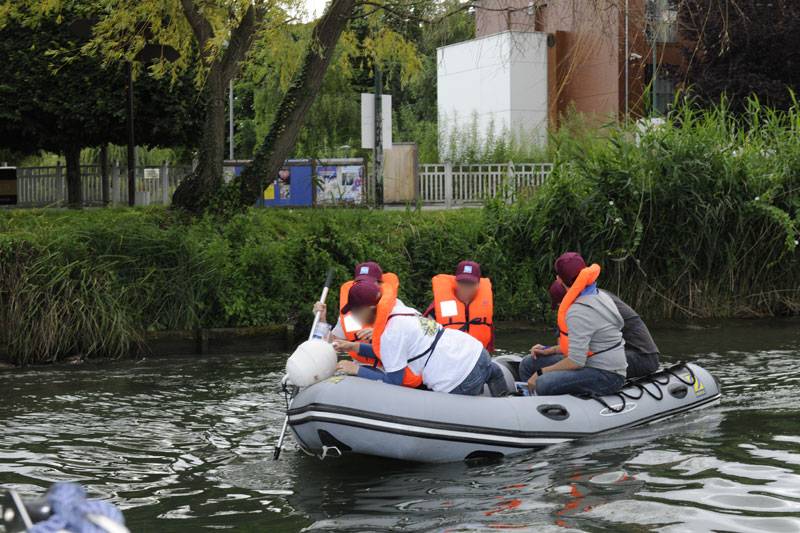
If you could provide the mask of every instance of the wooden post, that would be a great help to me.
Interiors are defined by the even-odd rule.
[[[506,178],[506,189],[505,193],[507,202],[509,203],[513,202],[516,191],[514,180],[515,173],[514,172],[514,163],[510,160],[508,163]]]
[[[444,163],[445,169],[445,181],[444,185],[445,201],[445,206],[448,208],[452,207],[453,197],[453,176],[452,163],[448,161]]]
[[[110,195],[110,186],[109,177],[107,144],[103,144],[100,148],[100,160],[101,182],[102,206],[108,206],[111,200]]]
[[[160,171],[161,193],[161,202],[163,205],[167,205],[169,201],[168,188],[169,188],[168,169],[168,165],[166,159],[162,164]]]
[[[120,174],[120,164],[118,160],[116,160],[113,165],[111,169],[111,174],[112,204],[120,204],[122,201],[122,196]]]
[[[58,197],[53,200],[66,203],[66,191],[65,193],[66,185],[64,179],[60,160],[56,161],[55,173],[55,177],[57,192]]]

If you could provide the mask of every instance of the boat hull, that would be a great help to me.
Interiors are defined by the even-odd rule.
[[[301,391],[292,401],[289,412],[289,426],[301,448],[312,454],[325,457],[354,453],[421,462],[447,462],[512,455],[603,433],[618,431],[654,422],[712,405],[720,400],[720,387],[712,375],[698,365],[689,364],[671,368],[640,381],[628,384],[620,394],[591,399],[568,395],[554,396],[511,396],[499,398],[459,396],[411,389],[353,377],[336,376]]]

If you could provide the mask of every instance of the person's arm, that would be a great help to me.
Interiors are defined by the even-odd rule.
[[[493,323],[490,327],[491,331],[491,337],[489,342],[486,348],[491,355],[494,351],[495,335],[495,327]]]
[[[568,312],[566,319],[569,336],[569,352],[566,357],[575,365],[575,368],[581,368],[585,366],[589,349],[590,340],[596,329],[593,319],[594,312],[585,308],[573,306]]]
[[[358,370],[357,376],[362,378],[380,381],[394,385],[402,385],[402,382],[404,374],[404,370],[388,373],[378,370],[378,369],[361,365]]]
[[[431,303],[423,313],[422,316],[431,318],[435,320],[436,319],[435,308],[435,302],[431,302]]]
[[[358,344],[358,349],[357,351],[359,355],[366,358],[370,358],[377,359],[377,357],[371,344],[365,343],[355,343]]]

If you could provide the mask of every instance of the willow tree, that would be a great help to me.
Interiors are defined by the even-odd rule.
[[[269,33],[284,24],[289,19],[294,0],[94,0],[104,4],[106,16],[96,24],[92,48],[110,61],[129,61],[148,43],[169,44],[179,52],[180,56],[175,62],[158,61],[150,69],[155,76],[173,74],[192,67],[197,72],[196,81],[202,92],[202,99],[196,103],[204,108],[205,118],[198,149],[198,164],[194,173],[181,183],[173,198],[174,205],[195,212],[203,210],[222,184],[225,147],[226,93],[230,81],[236,74],[255,40],[268,38]]]
[[[362,67],[374,72],[375,67],[393,70],[403,84],[419,76],[421,64],[416,46],[384,23],[386,15],[405,11],[406,18],[424,21],[413,13],[422,3],[416,0],[392,0],[376,2],[368,0],[331,0],[323,16],[314,26],[309,39],[305,42],[305,51],[296,65],[291,64],[278,72],[294,71],[285,92],[274,114],[268,132],[256,149],[253,160],[239,178],[236,200],[240,206],[252,205],[291,154],[306,118],[320,91],[328,69],[333,64],[348,75],[352,75],[354,59],[362,58]],[[349,26],[356,21],[368,28],[359,39],[357,31],[348,31]],[[260,65],[259,60],[254,60],[253,65]]]

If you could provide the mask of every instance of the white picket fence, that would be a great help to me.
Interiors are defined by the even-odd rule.
[[[543,184],[553,167],[552,163],[517,163],[509,162],[501,164],[424,164],[419,166],[419,199],[423,205],[442,205],[446,207],[480,204],[489,199],[499,197],[510,202],[526,191],[532,191]]]
[[[26,167],[17,169],[17,183],[18,205],[28,207],[60,206],[66,204],[66,169],[61,165],[43,167]],[[168,205],[178,184],[191,170],[190,166],[169,165],[165,163],[160,166],[136,167],[136,205]],[[91,206],[103,205],[103,196],[101,170],[99,165],[81,165],[82,200],[84,205]],[[127,170],[116,163],[109,166],[109,199],[111,203],[128,205],[128,189]]]
[[[517,163],[510,162],[499,164],[457,164],[447,163],[418,165],[418,200],[422,205],[448,207],[479,205],[492,198],[501,198],[507,201],[512,201],[521,195],[533,191],[544,183],[553,168],[552,163]],[[66,183],[64,166],[59,165],[48,167],[29,167],[17,169],[18,205],[29,207],[58,206],[66,204]],[[191,166],[164,165],[136,167],[136,205],[168,205],[178,184],[191,170]],[[103,205],[102,182],[99,165],[82,165],[83,205]],[[128,205],[128,182],[125,168],[116,163],[109,168],[110,200],[112,204]]]

